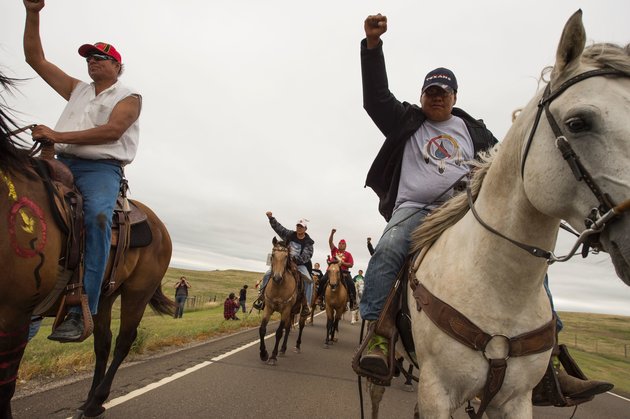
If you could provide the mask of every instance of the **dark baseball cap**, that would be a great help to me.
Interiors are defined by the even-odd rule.
[[[429,87],[434,86],[438,86],[447,91],[452,90],[453,92],[457,92],[458,88],[457,80],[454,74],[451,70],[441,67],[433,70],[428,73],[425,77],[424,83],[422,89],[422,93]]]

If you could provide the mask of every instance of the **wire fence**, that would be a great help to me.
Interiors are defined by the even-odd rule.
[[[185,307],[189,309],[203,308],[205,304],[217,301],[217,296],[215,295],[213,296],[188,296],[185,303]]]
[[[615,342],[611,342],[604,339],[579,336],[575,333],[572,337],[566,336],[560,341],[570,347],[576,348],[585,352],[609,355],[626,358],[630,358],[630,342],[619,341]]]

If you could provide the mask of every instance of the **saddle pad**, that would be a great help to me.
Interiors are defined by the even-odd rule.
[[[145,247],[152,243],[152,233],[151,229],[147,220],[136,224],[131,225],[130,241],[129,248],[136,248]],[[112,232],[111,247],[116,247],[118,243],[119,234],[119,230],[116,226],[112,226]]]

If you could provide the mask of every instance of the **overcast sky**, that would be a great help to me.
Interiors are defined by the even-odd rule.
[[[82,43],[110,42],[121,52],[125,70],[121,80],[142,92],[141,143],[137,158],[126,170],[132,197],[150,205],[167,225],[175,245],[171,266],[203,270],[236,268],[264,272],[273,234],[264,212],[271,211],[289,229],[302,217],[310,220],[308,232],[316,242],[314,262],[325,262],[330,228],[337,228],[336,241],[345,238],[355,259],[355,272],[367,266],[366,236],[377,242],[386,223],[378,213],[376,195],[364,186],[365,174],[384,139],[362,108],[359,50],[365,16],[380,12],[388,17],[388,31],[383,37],[390,87],[398,99],[417,103],[424,74],[439,65],[452,69],[459,79],[458,106],[484,121],[500,140],[511,125],[511,112],[527,103],[535,94],[541,69],[554,62],[555,50],[565,21],[579,8],[583,9],[588,42],[630,43],[630,4],[627,0],[567,1],[425,1],[321,0],[316,2],[251,0],[199,1],[129,0],[49,0],[41,15],[41,33],[46,57],[73,76],[87,81],[86,63],[76,52]],[[23,62],[22,39],[25,11],[21,0],[2,0],[0,17],[0,65],[5,75],[26,79],[15,97],[4,96],[23,124],[38,123],[53,127],[66,103]],[[630,315],[630,289],[617,278],[607,255],[553,265],[549,274],[557,309]]]

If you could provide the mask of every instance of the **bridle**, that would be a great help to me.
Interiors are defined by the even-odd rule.
[[[575,76],[562,83],[555,91],[551,92],[551,85],[548,84],[538,104],[538,108],[531,132],[526,143],[521,164],[521,177],[523,177],[525,164],[531,144],[543,112],[544,111],[555,137],[556,146],[571,169],[577,181],[583,180],[598,200],[599,207],[593,208],[585,218],[586,229],[578,237],[574,246],[566,256],[557,257],[553,252],[518,242],[504,235],[491,227],[481,219],[475,209],[470,185],[467,189],[469,207],[477,220],[484,228],[497,235],[537,257],[545,258],[548,264],[567,261],[574,256],[580,246],[583,245],[582,256],[586,257],[591,246],[599,249],[598,236],[608,224],[612,220],[630,209],[630,198],[616,206],[609,194],[603,192],[580,160],[560,128],[549,108],[552,101],[561,95],[565,90],[583,80],[593,77],[611,75],[627,77],[625,73],[619,70],[608,68],[588,71]]]
[[[275,245],[272,250],[272,265],[271,263],[272,278],[276,278],[275,277],[273,270],[273,263],[274,253],[281,253],[286,254],[286,261],[284,265],[284,269],[283,273],[289,270],[289,259],[290,261],[288,248],[285,246],[279,245]]]

